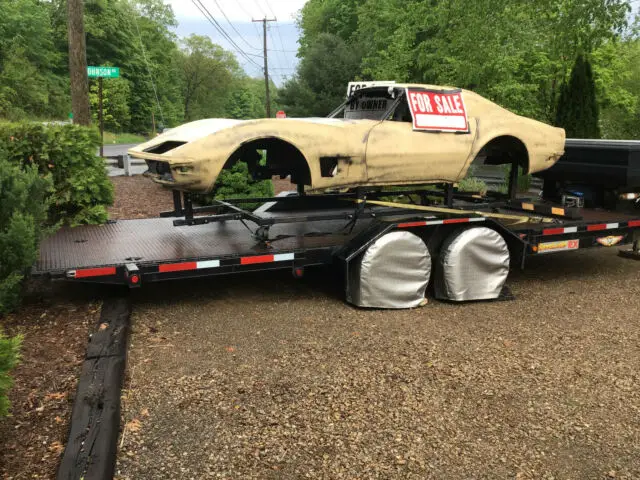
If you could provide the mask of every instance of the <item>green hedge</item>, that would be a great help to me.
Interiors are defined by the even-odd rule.
[[[107,208],[113,201],[113,187],[108,178],[104,161],[95,154],[99,144],[99,138],[95,129],[71,125],[46,125],[35,123],[10,123],[0,122],[0,151],[4,151],[10,163],[27,167],[34,165],[42,176],[50,173],[53,183],[53,189],[50,206],[47,215],[47,224],[52,225],[66,224],[70,225],[103,223],[108,219]]]
[[[8,413],[9,403],[7,397],[7,393],[13,382],[8,373],[16,366],[19,359],[19,350],[22,338],[20,337],[7,338],[0,329],[0,417],[4,416]]]
[[[18,304],[22,279],[36,260],[41,233],[41,227],[46,219],[52,188],[51,176],[41,176],[34,165],[24,167],[11,164],[4,156],[0,145],[0,315],[12,310]]]

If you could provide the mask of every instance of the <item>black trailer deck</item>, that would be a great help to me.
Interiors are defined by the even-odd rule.
[[[346,222],[334,221],[310,222],[306,224],[291,224],[275,225],[272,229],[273,240],[267,243],[256,240],[241,222],[213,223],[191,227],[175,227],[171,219],[161,218],[119,220],[105,225],[64,228],[42,243],[40,256],[33,271],[34,274],[49,273],[63,273],[68,270],[129,263],[162,263],[209,257],[221,258],[244,255],[262,255],[322,248],[342,245],[357,234],[369,222],[361,221],[351,233],[324,233],[339,230]]]
[[[42,242],[38,261],[32,270],[33,274],[79,281],[128,284],[134,288],[143,282],[234,273],[244,271],[287,268],[300,276],[306,266],[331,264],[365,248],[378,237],[392,230],[407,229],[417,234],[435,251],[445,234],[468,224],[482,224],[500,232],[509,245],[513,262],[524,267],[526,256],[596,247],[608,247],[633,243],[637,255],[640,233],[640,214],[591,209],[572,209],[530,199],[476,199],[461,193],[456,206],[451,195],[448,204],[409,205],[375,200],[323,198],[275,198],[256,211],[250,212],[225,202],[218,202],[213,216],[197,216],[211,208],[192,208],[182,221],[167,217],[116,221],[104,225],[63,228]],[[176,209],[168,215],[184,213],[176,201]]]

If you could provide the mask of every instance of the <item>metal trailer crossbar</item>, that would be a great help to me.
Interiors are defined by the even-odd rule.
[[[590,248],[633,245],[627,256],[640,259],[640,214],[569,208],[533,201],[514,199],[512,195],[493,195],[489,197],[454,192],[450,186],[439,190],[411,189],[391,191],[360,191],[327,195],[306,195],[221,201],[212,206],[195,207],[189,195],[174,192],[174,210],[157,218],[112,221],[104,225],[63,228],[42,242],[39,258],[31,273],[69,281],[127,285],[137,287],[149,282],[289,268],[296,277],[302,276],[306,267],[334,264],[344,272],[346,299],[359,306],[399,308],[418,305],[428,284],[434,284],[436,297],[449,300],[472,300],[497,298],[506,280],[509,264],[523,268],[529,256]],[[399,196],[411,197],[417,204],[398,204],[384,199]],[[239,206],[246,203],[263,203],[259,209],[248,211]],[[391,286],[395,282],[401,286],[403,277],[409,279],[404,287]]]

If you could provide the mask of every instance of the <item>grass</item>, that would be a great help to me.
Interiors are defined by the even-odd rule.
[[[115,144],[134,144],[141,143],[147,140],[144,136],[130,133],[115,133],[104,131],[104,145]]]

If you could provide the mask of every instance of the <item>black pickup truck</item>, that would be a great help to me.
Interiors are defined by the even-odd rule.
[[[640,141],[623,140],[566,139],[565,153],[554,166],[535,175],[543,179],[543,198],[552,201],[561,201],[564,197],[583,202],[584,206],[591,208],[619,209],[640,208],[640,199],[636,197],[640,192]]]

